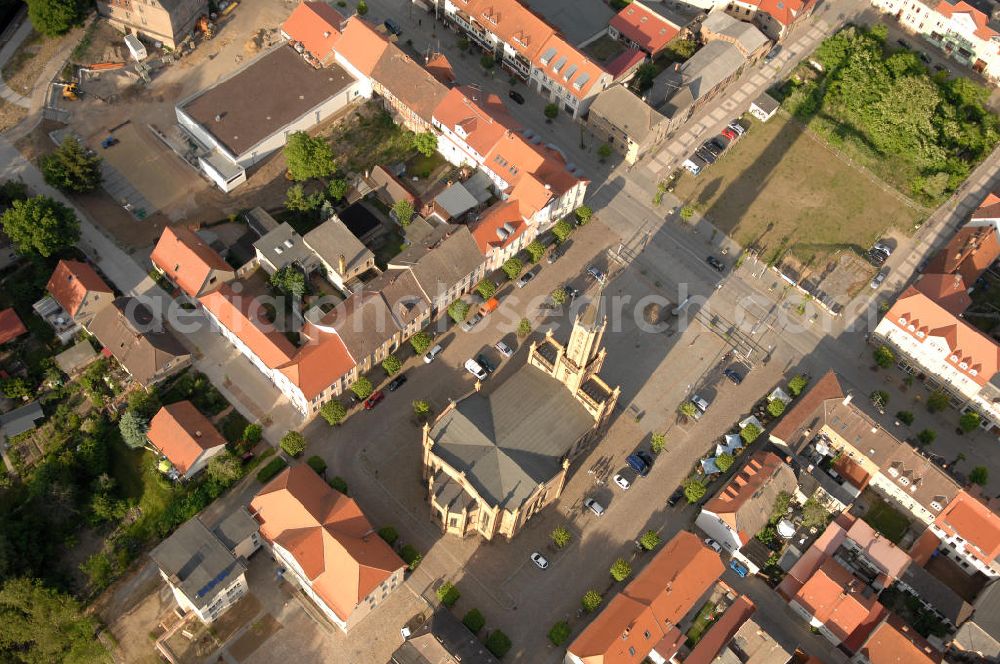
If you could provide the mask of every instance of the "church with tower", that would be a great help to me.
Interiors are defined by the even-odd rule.
[[[566,345],[557,341],[550,330],[542,341],[531,343],[527,362],[488,394],[479,390],[447,407],[434,422],[423,427],[423,476],[428,488],[431,517],[447,533],[463,537],[478,535],[487,540],[512,539],[534,514],[561,496],[571,463],[603,434],[621,391],[610,386],[598,376],[607,354],[601,345],[607,322],[593,303],[588,303],[576,318]]]

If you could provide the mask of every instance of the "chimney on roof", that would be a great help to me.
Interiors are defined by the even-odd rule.
[[[214,119],[215,119],[216,122],[221,122],[222,116],[222,114],[216,114]]]
[[[323,37],[325,38],[329,38],[331,34],[331,32],[330,31],[326,31],[323,33]]]
[[[202,437],[202,433],[200,430],[196,430],[194,435],[195,435],[196,438],[198,438]]]
[[[849,405],[853,397],[853,394],[849,394],[842,400],[842,405],[846,406]]]

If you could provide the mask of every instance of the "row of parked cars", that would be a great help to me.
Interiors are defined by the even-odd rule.
[[[745,133],[746,129],[738,120],[733,120],[719,135],[706,141],[689,157],[683,162],[683,167],[694,175],[698,175],[707,166],[715,163],[727,149]]]

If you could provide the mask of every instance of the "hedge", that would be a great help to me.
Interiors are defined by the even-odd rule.
[[[277,457],[273,459],[258,472],[256,478],[262,483],[266,483],[276,476],[288,466],[287,462],[282,457]]]

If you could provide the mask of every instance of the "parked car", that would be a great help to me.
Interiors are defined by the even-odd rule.
[[[634,470],[642,477],[647,477],[651,469],[651,465],[646,463],[646,461],[638,454],[632,454],[627,456],[626,461],[630,468]]]
[[[919,55],[920,59],[926,64],[930,64],[931,62],[930,58],[924,53],[920,51]]]
[[[614,483],[619,486],[623,490],[628,490],[631,486],[631,484],[628,479],[627,479],[620,474],[616,474],[613,478]]]
[[[712,154],[713,156],[718,157],[721,155],[722,151],[717,145],[712,142],[712,138],[704,142],[700,148]]]
[[[733,127],[728,126],[721,131],[721,135],[727,139],[731,142],[737,140],[740,135]]]
[[[684,495],[684,488],[679,486],[675,490],[670,496],[667,501],[668,506],[672,507],[676,505]]]
[[[911,49],[909,45],[905,40],[901,39],[897,39],[897,44],[898,44],[902,47],[907,49]]]
[[[606,274],[601,270],[595,266],[591,265],[586,270],[587,274],[594,278],[598,282],[603,284],[606,280]]]
[[[775,45],[764,57],[765,62],[770,62],[776,58],[780,53],[782,51],[782,47],[779,45]]]
[[[603,516],[605,512],[605,508],[601,505],[593,498],[588,498],[584,500],[584,506],[598,516]]]
[[[705,538],[704,543],[717,553],[721,553],[722,549],[721,545],[718,542],[711,538]]]
[[[504,341],[499,341],[493,346],[503,357],[508,358],[513,355],[513,351]]]
[[[405,374],[401,374],[396,377],[387,385],[387,389],[389,392],[393,392],[407,382],[407,378]]]
[[[563,288],[564,291],[568,299],[573,300],[579,295],[579,291],[575,288],[567,284]]]
[[[402,34],[402,29],[392,18],[384,20],[384,24],[385,28],[392,34],[398,37]]]
[[[717,148],[720,154],[725,151],[728,147],[731,139],[721,134],[711,139],[710,143]]]
[[[875,289],[879,288],[885,280],[889,271],[888,268],[883,267],[875,276],[870,283],[870,288]]]
[[[499,305],[499,299],[495,296],[490,298],[481,304],[478,310],[478,313],[485,316],[491,313],[497,309]]]
[[[509,98],[515,102],[520,105],[525,103],[525,97],[518,92],[514,90],[510,90],[508,94]]]
[[[548,255],[546,260],[548,264],[552,264],[558,260],[562,256],[563,252],[561,248],[557,247],[550,251]]]
[[[714,164],[717,160],[717,155],[711,151],[707,149],[703,145],[697,149],[695,154],[703,159],[708,165]]]
[[[492,373],[496,370],[496,366],[491,362],[489,360],[483,353],[478,353],[475,358],[476,362],[488,373]]]
[[[749,568],[744,564],[735,558],[730,561],[729,567],[741,578],[745,578],[749,573]]]
[[[516,284],[518,288],[522,288],[526,286],[530,281],[534,279],[538,272],[538,268],[536,267],[523,274]]]
[[[537,552],[534,552],[529,555],[531,560],[539,569],[544,570],[548,568],[549,564],[546,558]]]
[[[744,377],[741,373],[733,369],[727,369],[723,372],[725,376],[733,383],[737,385],[741,384]]]
[[[384,391],[378,390],[371,394],[368,398],[364,403],[364,410],[370,410],[372,409],[385,398]]]
[[[488,375],[481,365],[471,358],[465,362],[465,369],[480,381],[488,379]]]
[[[687,159],[683,162],[682,166],[692,174],[696,176],[699,175],[703,167],[703,164],[699,163],[701,160],[699,159],[697,163],[693,158],[697,155],[693,155]]]
[[[477,324],[483,320],[483,315],[478,312],[470,318],[465,321],[461,326],[462,330],[466,332],[470,332]]]
[[[427,364],[431,363],[443,350],[442,346],[439,344],[431,348],[424,356],[424,362]]]
[[[651,456],[646,451],[640,451],[635,454],[646,463],[650,468],[653,464],[653,460]]]
[[[706,259],[706,262],[713,268],[719,272],[723,272],[727,269],[724,263],[714,256],[709,255]]]
[[[727,128],[731,129],[735,132],[740,136],[741,136],[745,133],[746,129],[741,123],[739,119],[735,119],[727,125]]]
[[[703,413],[706,412],[710,404],[708,400],[701,396],[696,394],[691,398],[691,402]]]

